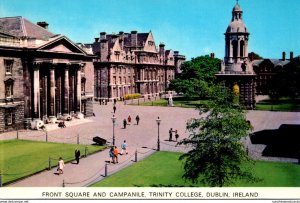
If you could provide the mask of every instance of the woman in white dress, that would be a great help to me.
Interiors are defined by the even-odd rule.
[[[58,175],[61,174],[63,174],[63,170],[65,165],[63,160],[62,157],[60,157],[58,163],[58,169],[57,169],[59,173]]]

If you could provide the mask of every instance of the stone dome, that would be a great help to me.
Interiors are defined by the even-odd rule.
[[[246,33],[248,32],[244,22],[241,20],[235,20],[233,21],[229,24],[227,28],[226,33]]]

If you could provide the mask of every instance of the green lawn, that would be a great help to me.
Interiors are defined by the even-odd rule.
[[[186,182],[181,178],[183,173],[183,163],[177,159],[182,154],[171,152],[156,152],[156,153],[135,164],[92,185],[92,187],[154,187],[158,186],[163,187],[163,186],[190,187],[206,186],[202,184],[193,184],[188,181]],[[261,161],[257,161],[255,164],[254,171],[257,177],[261,179],[261,181],[254,183],[242,182],[237,182],[230,186],[235,187],[300,187],[300,165],[293,164]]]
[[[62,157],[66,163],[67,162],[74,160],[74,152],[76,148],[79,148],[81,152],[81,156],[85,154],[85,145],[68,144],[52,143],[40,142],[24,140],[9,140],[5,141],[0,141],[0,169],[2,174],[2,180],[3,184],[7,183],[20,178],[45,170],[49,165],[49,157],[52,157],[51,164],[52,166],[56,166],[58,161],[58,157]],[[103,147],[91,145],[87,145],[88,153],[90,154],[103,149]]]
[[[258,102],[256,106],[256,110],[260,110],[277,111],[291,111],[295,112],[300,111],[300,98],[290,99],[292,98],[281,98],[279,99],[269,99]]]
[[[192,108],[196,108],[198,105],[202,105],[207,103],[207,100],[201,100],[197,98],[192,98],[178,97],[174,97],[173,100],[173,105],[176,107]],[[159,100],[151,101],[139,103],[139,105],[144,106],[168,106],[168,99],[161,99]]]

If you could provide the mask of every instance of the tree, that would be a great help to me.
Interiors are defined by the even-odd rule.
[[[250,170],[244,167],[246,163],[252,163],[246,152],[245,147],[240,141],[246,136],[251,126],[246,120],[245,111],[240,107],[232,102],[233,96],[229,89],[219,86],[214,86],[210,94],[211,99],[208,106],[199,108],[201,114],[205,112],[208,114],[198,119],[194,118],[188,122],[187,127],[190,133],[189,138],[183,140],[178,144],[191,145],[192,149],[180,157],[181,160],[185,160],[184,167],[184,173],[183,178],[191,181],[194,183],[200,181],[214,187],[215,186],[221,187],[227,185],[228,185],[237,179],[244,179],[254,181],[255,179]]]
[[[254,52],[250,52],[248,55],[249,60],[251,61],[261,59],[263,59],[261,56]]]
[[[188,97],[203,97],[207,96],[204,94],[207,90],[208,86],[216,81],[215,74],[219,71],[221,60],[216,58],[212,58],[207,55],[205,56],[201,56],[194,58],[190,61],[185,62],[182,67],[182,73],[177,76],[177,79],[171,81],[169,89],[184,93]]]

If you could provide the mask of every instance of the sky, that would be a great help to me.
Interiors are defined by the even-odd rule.
[[[209,54],[213,52],[217,58],[223,59],[225,50],[225,42],[224,33],[231,20],[232,10],[237,0],[0,0],[0,17],[22,16],[34,23],[41,21],[46,21],[49,25],[49,31],[56,34],[63,34],[75,42],[88,43],[92,43],[95,37],[99,37],[99,32],[114,33],[119,33],[119,31],[130,32],[135,30],[141,33],[152,31],[157,47],[161,41],[165,43],[165,48],[179,51],[182,54],[189,60],[193,57]],[[300,0],[239,0],[239,4],[243,11],[243,19],[250,34],[249,39],[249,52],[254,52],[265,58],[281,58],[282,52],[285,51],[288,57],[290,51],[294,51],[294,56],[300,55]]]

